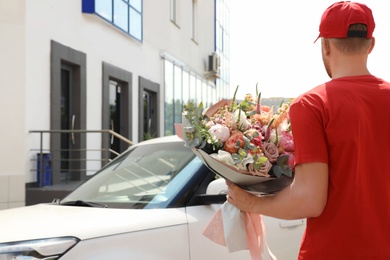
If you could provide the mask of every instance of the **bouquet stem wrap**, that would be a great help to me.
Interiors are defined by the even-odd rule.
[[[226,201],[218,211],[217,211],[203,231],[203,235],[205,236],[214,242],[227,247],[230,253],[241,250],[249,250],[251,255],[252,260],[263,260],[263,255],[267,259],[277,260],[270,250],[266,242],[266,234],[262,216],[258,214],[243,212],[234,206],[227,202]],[[264,247],[268,250],[265,252]]]

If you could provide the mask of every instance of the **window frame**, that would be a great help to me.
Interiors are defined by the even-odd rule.
[[[107,6],[107,10],[109,10],[109,14],[107,15],[104,14],[104,9],[100,10],[97,10],[97,0],[82,0],[82,12],[96,15],[116,28],[130,36],[137,41],[142,42],[143,40],[143,0],[135,0],[140,2],[137,4],[132,4],[135,3],[131,0],[102,0]],[[115,3],[118,2],[127,6],[125,13],[127,13],[126,21],[127,19],[127,30],[123,28],[123,24],[118,22],[123,21],[123,19],[117,19],[118,23],[115,23]],[[137,22],[139,22],[139,28],[135,28],[138,30],[132,30],[134,29],[132,21],[136,21],[133,19],[138,17]],[[130,14],[139,15],[134,17]]]

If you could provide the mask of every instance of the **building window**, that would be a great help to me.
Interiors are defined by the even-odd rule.
[[[143,0],[82,0],[82,13],[92,13],[97,15],[131,36],[137,40],[142,42],[143,34],[143,25],[142,20],[143,14],[142,12]]]
[[[177,64],[174,60],[170,60],[165,57],[164,66],[164,85],[165,89],[164,110],[164,135],[171,135],[175,134],[174,127],[174,123],[182,123],[182,114],[185,104],[186,106],[190,101],[197,105],[202,102],[205,107],[209,107],[217,101],[216,96],[216,90],[215,85],[206,80],[200,76],[184,68],[181,64]]]
[[[177,0],[170,0],[170,19],[174,24],[179,25],[179,18],[178,14],[179,6],[179,1]]]

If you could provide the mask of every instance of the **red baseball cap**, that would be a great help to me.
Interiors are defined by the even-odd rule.
[[[322,16],[321,21],[319,28],[320,33],[315,42],[321,37],[330,38],[338,38],[357,37],[371,39],[375,26],[375,24],[371,9],[364,4],[348,1],[342,1],[333,4],[325,10]],[[367,31],[353,31],[348,32],[349,28],[351,24],[365,24],[367,27]]]

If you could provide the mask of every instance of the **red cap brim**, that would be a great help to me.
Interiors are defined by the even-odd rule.
[[[320,33],[316,39],[315,39],[314,43],[316,43],[316,42],[321,36],[320,37]]]

